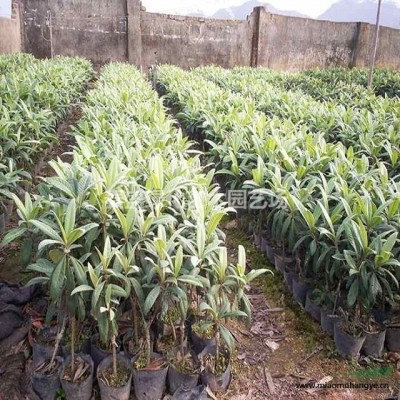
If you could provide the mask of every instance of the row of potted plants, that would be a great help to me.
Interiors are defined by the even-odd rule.
[[[252,224],[257,235],[267,236],[284,257],[296,260],[295,269],[301,284],[298,288],[305,303],[307,289],[311,286],[318,290],[312,295],[328,310],[334,309],[335,299],[347,299],[339,304],[347,316],[346,328],[348,333],[361,332],[363,326],[370,330],[375,328],[370,321],[388,319],[390,324],[396,326],[396,314],[382,316],[385,307],[394,307],[398,304],[399,248],[397,239],[400,214],[397,184],[389,176],[384,163],[371,164],[363,157],[359,157],[340,143],[330,144],[320,135],[297,130],[292,121],[265,121],[251,101],[209,83],[197,74],[161,66],[156,73],[160,89],[180,112],[176,115],[190,130],[204,135],[211,160],[226,178],[227,189],[237,188],[248,190],[247,204],[255,209]],[[388,340],[389,350],[397,350],[393,340]],[[399,328],[393,328],[390,335],[399,333]]]
[[[314,87],[307,76],[301,90],[290,90],[280,82],[287,82],[286,73],[281,78],[279,73],[270,71],[262,68],[254,69],[242,67],[230,71],[215,67],[205,67],[195,72],[206,78],[210,79],[228,90],[232,90],[251,99],[259,110],[263,112],[270,118],[278,118],[282,121],[288,121],[313,133],[323,133],[329,142],[342,142],[346,148],[351,148],[358,156],[365,155],[370,163],[384,162],[391,176],[395,177],[399,168],[400,141],[397,134],[399,114],[397,98],[389,98],[356,92],[349,92],[344,88],[336,88],[335,92],[338,99],[318,101],[304,93],[305,87]],[[332,91],[327,85],[321,84],[321,90]],[[346,98],[350,95],[354,97],[350,100]],[[273,79],[269,78],[272,73]]]
[[[232,318],[251,318],[250,304],[246,291],[250,282],[266,270],[246,271],[245,249],[240,246],[238,262],[234,265],[229,263],[223,233],[218,227],[221,219],[231,211],[213,181],[214,171],[205,172],[200,161],[201,153],[192,149],[192,145],[167,115],[163,104],[139,71],[125,64],[114,63],[104,67],[95,89],[88,93],[83,108],[83,116],[74,132],[76,143],[71,164],[57,160],[50,163],[56,175],[40,186],[38,195],[26,195],[24,202],[14,196],[20,217],[19,226],[4,237],[3,243],[18,240],[32,240],[37,251],[29,270],[37,275],[30,283],[42,283],[48,287],[50,301],[47,320],[57,319],[55,341],[51,357],[37,357],[33,381],[40,392],[41,379],[54,379],[54,390],[61,380],[68,399],[86,391],[79,398],[91,398],[94,369],[103,399],[128,398],[132,381],[137,399],[160,399],[165,389],[167,375],[171,375],[169,387],[170,392],[196,387],[201,371],[201,380],[215,390],[226,389],[230,381],[230,356],[235,342],[228,327]],[[93,321],[84,336],[91,336],[90,351],[92,359],[78,353],[79,332],[84,332],[87,319]],[[56,357],[63,344],[70,348],[70,355],[64,362]],[[50,384],[45,385],[48,397]]]
[[[14,54],[0,57],[0,69],[2,76],[0,83],[0,95],[1,99],[0,110],[1,152],[0,175],[0,233],[3,233],[12,212],[13,203],[9,201],[9,193],[19,194],[29,187],[32,181],[32,177],[40,174],[44,155],[57,140],[56,131],[57,123],[64,119],[70,104],[81,96],[83,90],[93,75],[93,71],[90,62],[76,58],[58,57],[51,60],[37,60],[32,56],[25,54]]]

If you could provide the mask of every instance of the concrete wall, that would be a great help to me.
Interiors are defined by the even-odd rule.
[[[231,67],[235,65],[249,65],[251,50],[250,46],[252,35],[249,25],[249,21],[238,21],[207,19],[194,17],[186,17],[142,12],[141,23],[142,49],[142,66],[147,67],[153,64],[162,64],[166,63],[179,65],[184,68],[194,67],[209,64],[214,64],[226,67]]]
[[[144,10],[139,0],[23,0],[23,49],[39,57],[48,57],[59,54],[84,56],[99,64],[112,60],[126,61],[145,68],[158,63],[170,63],[186,68],[209,64],[231,67],[238,65],[258,65],[280,70],[300,70],[318,67],[345,66],[366,66],[369,62],[370,46],[373,35],[373,25],[361,23],[339,23],[269,14],[264,8],[257,7],[246,21],[219,20],[149,13]],[[400,68],[400,30],[381,27],[377,58],[377,66]],[[17,21],[4,23],[0,19],[0,51],[9,51],[9,46],[18,50]]]
[[[354,41],[357,30],[357,23],[340,23],[276,15],[268,13],[262,7],[260,15],[260,35],[258,54],[258,65],[280,70],[300,70],[318,67],[349,66],[352,60]]]
[[[126,0],[24,0],[25,51],[30,52],[39,57],[48,57],[59,54],[84,56],[95,62],[106,62],[110,60],[127,61],[127,13]]]
[[[8,54],[22,51],[21,32],[20,17],[19,8],[18,10],[19,5],[17,1],[14,1],[12,11],[11,18],[6,18],[0,17],[0,54]]]

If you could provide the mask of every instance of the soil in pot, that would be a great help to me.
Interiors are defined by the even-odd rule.
[[[210,388],[212,392],[225,391],[229,386],[232,378],[231,371],[230,355],[228,350],[224,348],[220,349],[218,360],[216,360],[216,345],[212,346],[208,346],[198,355],[202,365],[201,379],[202,383]]]
[[[303,307],[304,307],[308,290],[310,289],[309,285],[299,280],[297,276],[294,276],[292,282],[293,295],[296,301]]]
[[[40,330],[37,334],[32,345],[33,368],[42,363],[46,360],[51,358],[54,352],[55,344],[57,333],[57,327],[47,327]],[[59,355],[60,353],[60,348],[56,354]]]
[[[194,352],[189,352],[185,348],[183,354],[180,349],[169,354],[170,363],[167,380],[170,394],[173,394],[181,387],[188,389],[196,387],[198,383],[200,371],[200,363]]]
[[[200,323],[196,323],[192,325],[191,333],[190,337],[193,349],[197,355],[204,350],[208,346],[215,345],[215,336],[214,332],[212,328],[203,329],[201,322]]]
[[[114,376],[113,367],[113,359],[112,355],[105,357],[99,364],[97,370],[97,379],[99,384],[101,397],[102,400],[129,400],[132,380],[132,369],[130,360],[124,354],[117,354],[117,374]]]
[[[400,352],[400,325],[395,324],[397,325],[393,326],[389,326],[387,327],[386,336],[386,345],[387,349],[391,352]]]
[[[155,352],[158,353],[166,355],[172,351],[174,349],[178,347],[181,342],[180,334],[177,335],[176,339],[173,338],[175,337],[171,334],[169,335],[164,335],[159,338],[156,342],[155,347]],[[185,341],[185,347],[186,345],[186,339]]]
[[[310,290],[307,292],[305,306],[305,311],[307,311],[316,322],[320,323],[321,321],[321,310],[320,306],[315,303],[313,296],[313,290]]]
[[[358,332],[352,332],[352,335],[346,331],[346,326],[344,322],[334,324],[334,337],[336,348],[343,358],[349,359],[353,358],[358,359],[360,351],[362,347],[365,340],[365,335],[362,331]]]
[[[334,336],[334,325],[338,322],[340,318],[338,315],[334,314],[332,310],[326,310],[322,309],[321,312],[321,326],[323,330],[324,331],[328,333],[329,335]]]
[[[90,349],[90,331],[88,327],[84,327],[79,333],[76,338],[76,353],[90,354],[91,350]],[[71,352],[71,339],[69,335],[65,335],[63,340],[64,344],[62,346],[62,354],[66,359]]]
[[[47,359],[39,364],[35,369],[32,374],[31,380],[32,384],[32,388],[34,392],[38,395],[41,400],[55,400],[57,391],[60,387],[60,376],[62,368],[63,359],[60,357],[56,357],[52,366],[49,361],[52,359]]]
[[[140,359],[135,363],[137,368],[133,369],[133,378],[135,394],[137,400],[161,400],[166,389],[166,383],[168,371],[168,365],[165,360],[161,355],[154,353],[152,356],[152,362],[143,368],[143,360]]]
[[[61,384],[64,390],[67,400],[90,400],[92,395],[94,368],[94,362],[88,354],[75,354],[74,371],[72,369],[71,356],[67,357],[64,363],[61,375]]]

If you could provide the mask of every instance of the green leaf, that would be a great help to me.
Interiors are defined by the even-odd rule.
[[[385,252],[392,252],[392,250],[396,242],[398,234],[396,232],[392,234],[387,238],[382,247],[382,251]]]
[[[58,299],[59,299],[63,289],[65,279],[66,261],[65,257],[63,258],[62,258],[60,262],[59,262],[54,270],[50,280],[50,295],[53,300]]]
[[[350,307],[354,306],[354,305],[356,302],[359,295],[359,283],[358,279],[355,279],[352,284],[349,290],[347,298],[347,302],[349,306]]]
[[[183,275],[179,277],[178,276],[178,281],[182,283],[186,283],[187,284],[199,287],[203,287],[203,285],[201,281],[190,275]]]
[[[52,228],[48,225],[38,220],[33,220],[30,222],[46,235],[52,239],[63,243],[63,240],[59,234]]]
[[[67,238],[69,235],[73,230],[75,225],[76,217],[76,203],[74,198],[72,199],[71,199],[68,205],[65,216],[64,226],[64,228]]]
[[[13,242],[20,237],[24,235],[24,234],[27,230],[27,228],[23,227],[19,227],[14,229],[13,229],[8,232],[3,239],[1,245],[3,247]]]
[[[144,315],[148,315],[153,306],[157,300],[159,296],[161,291],[161,287],[159,286],[155,286],[150,292],[147,296],[146,299],[144,303],[143,311]]]
[[[231,351],[234,349],[235,345],[235,341],[233,336],[229,330],[225,327],[224,326],[220,326],[220,332],[221,336],[228,347]]]
[[[94,290],[93,287],[92,287],[88,285],[80,285],[71,292],[71,296],[75,295],[75,294],[88,291],[92,291]]]

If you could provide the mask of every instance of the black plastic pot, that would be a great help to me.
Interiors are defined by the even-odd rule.
[[[111,355],[112,351],[106,351],[100,348],[95,345],[99,338],[99,334],[96,334],[91,337],[90,342],[90,354],[94,364],[95,371],[96,371],[99,364],[106,358]]]
[[[266,254],[268,243],[266,237],[262,236],[261,237],[261,244],[260,249],[262,253]]]
[[[133,362],[136,360],[138,356],[136,352],[132,352],[129,348],[129,343],[132,339],[133,341],[133,330],[131,329],[127,331],[127,333],[123,336],[122,341],[123,349],[124,353],[127,357],[131,359],[132,363]]]
[[[313,302],[311,298],[312,290],[308,290],[306,297],[305,306],[305,311],[307,311],[316,322],[320,323],[321,321],[321,309],[318,305]]]
[[[295,276],[295,273],[291,270],[289,268],[285,268],[284,273],[284,280],[286,285],[291,292],[293,289],[293,280]]]
[[[400,326],[389,326],[387,327],[386,336],[386,346],[389,351],[394,352],[400,352]]]
[[[303,307],[304,307],[308,290],[310,290],[310,286],[300,281],[296,275],[295,277],[293,277],[292,283],[293,295],[296,301]]]
[[[186,389],[191,389],[197,386],[199,379],[200,374],[191,374],[183,373],[179,371],[172,365],[170,365],[168,371],[167,381],[168,383],[169,393],[173,395],[178,389],[182,387]]]
[[[225,391],[229,386],[232,378],[231,369],[231,363],[229,362],[228,366],[225,371],[222,375],[218,376],[206,370],[201,372],[201,382],[210,388],[212,392]],[[212,346],[207,346],[199,355],[200,360],[205,356],[209,354],[215,355],[216,349],[216,345]]]
[[[198,335],[192,328],[190,337],[193,349],[197,355],[198,354],[200,353],[208,346],[210,346],[215,345],[215,339],[214,337],[210,339],[205,339]]]
[[[94,363],[90,355],[81,353],[80,354],[76,354],[76,356],[81,358],[90,365],[90,372],[88,376],[83,381],[79,382],[72,382],[62,379],[66,368],[71,362],[71,356],[67,357],[63,365],[61,376],[61,384],[66,396],[66,400],[90,400],[92,396],[93,381],[94,371]]]
[[[261,235],[258,233],[254,233],[253,236],[254,245],[259,248],[261,247]]]
[[[206,386],[202,385],[200,385],[190,389],[182,387],[177,390],[174,395],[173,395],[171,400],[207,400],[209,399]]]
[[[379,324],[383,325],[385,322],[390,320],[392,316],[392,312],[390,310],[382,309],[372,309],[371,312],[375,321]]]
[[[323,310],[322,308],[321,313],[321,326],[323,330],[324,331],[328,333],[329,335],[334,336],[334,327],[335,325],[339,320],[340,319],[338,315],[332,314],[333,310]]]
[[[376,332],[365,332],[365,340],[361,350],[364,355],[368,356],[372,356],[377,358],[381,358],[383,353],[384,346],[386,334],[386,329]]]
[[[268,245],[266,250],[266,254],[267,258],[273,266],[274,264],[275,266],[275,248],[269,245]]]
[[[60,376],[62,368],[63,360],[61,357],[56,357],[56,362],[59,364],[55,371],[50,375],[44,374],[40,372],[34,371],[31,377],[32,388],[35,394],[42,400],[55,400],[57,391],[61,385],[60,380]],[[46,360],[43,360],[44,363]],[[50,359],[47,360],[50,361]]]
[[[161,400],[166,389],[166,384],[167,376],[169,368],[167,364],[167,366],[161,369],[155,370],[149,370],[143,369],[139,370],[135,369],[133,371],[133,378],[135,395],[137,400]]]
[[[341,327],[341,323],[336,323],[334,326],[334,338],[336,347],[341,356],[347,359],[354,358],[358,359],[359,354],[365,340],[365,334],[358,337],[352,336],[345,332]]]
[[[52,337],[55,341],[57,334],[57,329],[50,327],[46,327],[41,330],[37,337],[37,340],[33,342],[32,347],[32,352],[33,364],[32,362],[34,368],[46,360],[51,358],[53,354],[55,346],[41,343],[42,338],[47,337],[50,342]],[[61,350],[59,347],[57,355],[61,355]]]
[[[284,273],[287,266],[288,266],[291,264],[293,264],[294,260],[293,258],[287,257],[281,255],[275,254],[275,268],[282,273]]]
[[[119,353],[117,356],[117,363],[124,366],[130,370],[130,375],[125,385],[120,387],[115,387],[109,386],[105,383],[101,377],[102,376],[102,372],[112,366],[112,355],[105,358],[99,363],[97,370],[97,378],[100,390],[101,400],[129,400],[132,380],[132,366],[130,360],[123,354]]]

